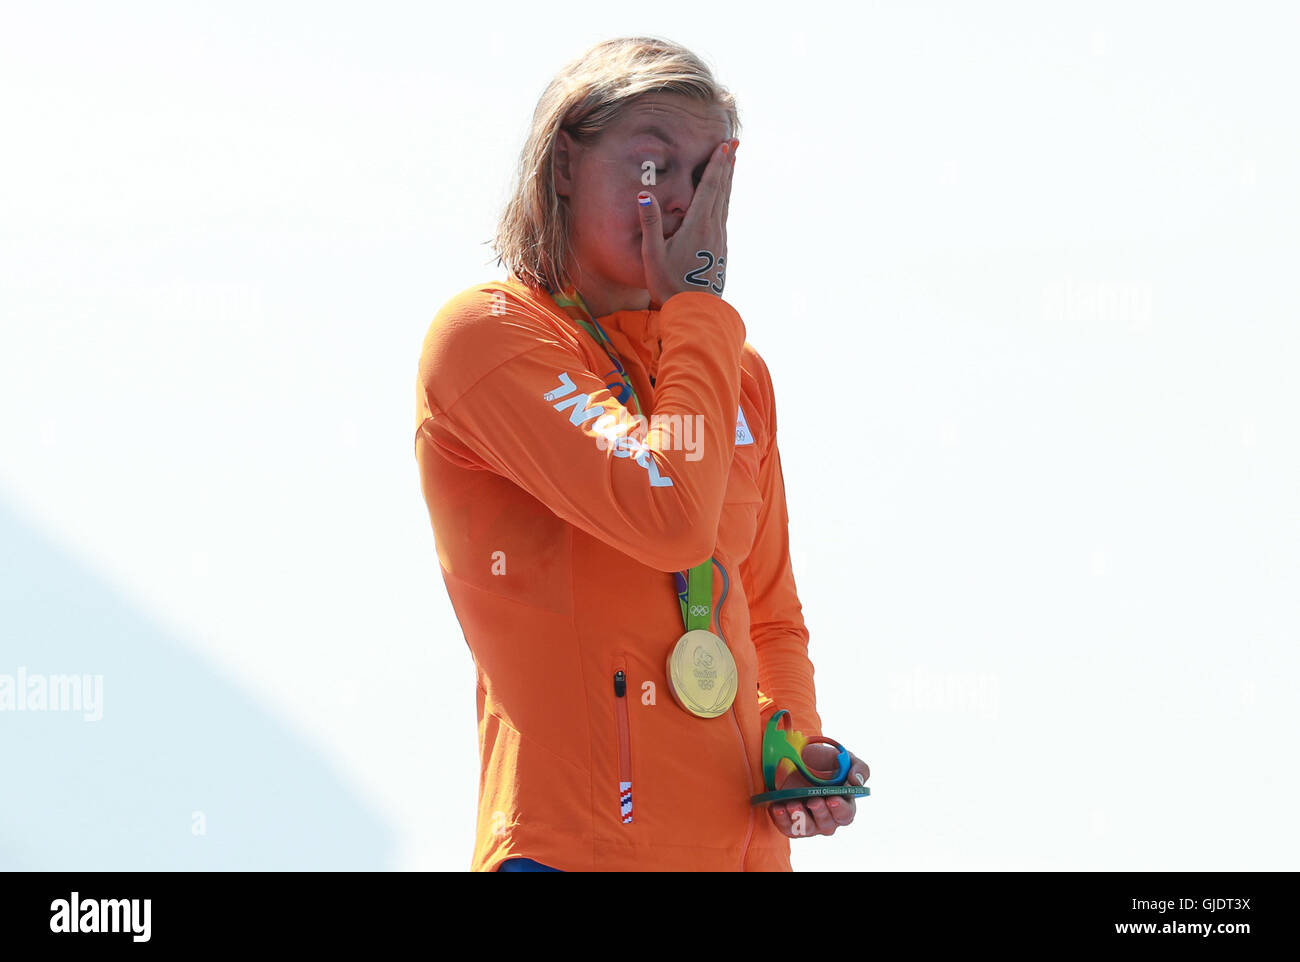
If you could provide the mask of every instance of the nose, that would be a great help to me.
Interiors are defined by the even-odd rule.
[[[683,172],[679,171],[671,172],[667,178],[659,178],[655,188],[655,196],[662,212],[665,226],[672,225],[671,230],[664,236],[672,236],[680,226],[692,201],[696,188],[694,181],[689,172]]]

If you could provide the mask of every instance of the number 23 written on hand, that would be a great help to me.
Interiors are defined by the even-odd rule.
[[[710,271],[715,265],[715,258],[711,251],[705,250],[698,250],[695,256],[706,259],[706,263],[700,267],[684,275],[685,282],[693,285],[710,288],[714,293],[720,295],[725,285],[725,258],[717,258],[716,263],[718,269],[715,275],[718,283],[714,284],[701,276]]]

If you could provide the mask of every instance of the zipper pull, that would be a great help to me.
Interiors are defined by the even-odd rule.
[[[617,697],[624,697],[626,692],[626,678],[624,670],[617,670],[614,676],[614,689]]]

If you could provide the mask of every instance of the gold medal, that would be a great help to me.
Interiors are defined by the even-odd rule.
[[[667,674],[670,690],[674,698],[683,709],[701,718],[714,718],[726,713],[730,709],[736,694],[738,683],[738,670],[731,652],[722,638],[708,630],[697,629],[686,632],[676,643],[667,659]]]

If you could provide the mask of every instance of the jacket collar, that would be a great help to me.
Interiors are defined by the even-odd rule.
[[[621,310],[597,317],[596,320],[605,331],[613,336],[612,331],[619,331],[631,344],[639,344],[656,349],[659,337],[658,311],[647,309],[637,310]],[[549,291],[542,291],[535,294],[546,302],[547,306],[560,311],[575,321],[589,319],[580,306],[555,303]],[[571,283],[561,292],[567,299],[575,300],[576,287]],[[512,274],[510,279],[517,284],[522,283]]]

